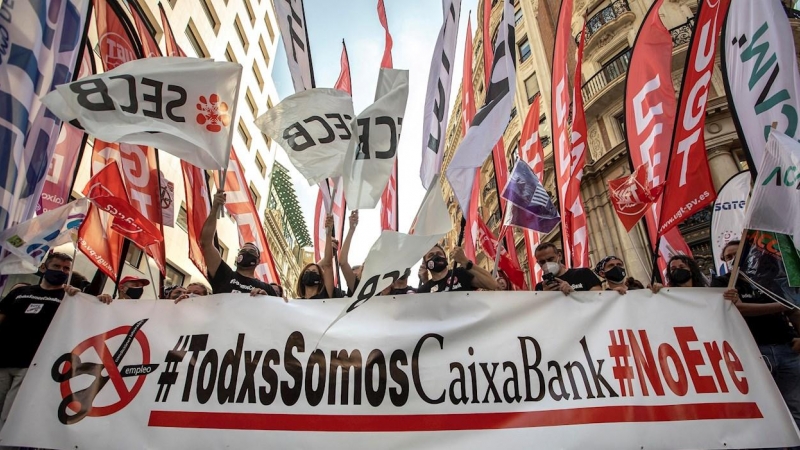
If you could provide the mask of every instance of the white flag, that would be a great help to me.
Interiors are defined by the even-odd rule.
[[[314,87],[312,76],[310,52],[308,46],[306,24],[302,0],[275,0],[274,5],[281,36],[283,40],[295,92],[300,92]]]
[[[44,97],[43,102],[60,118],[82,128],[100,140],[156,147],[200,168],[214,170],[227,168],[242,68],[240,64],[185,57],[155,57],[131,61],[104,73],[83,78],[75,82],[58,86],[56,90]]]
[[[11,266],[4,266],[2,273],[31,273],[31,268],[35,271],[51,248],[71,241],[70,232],[76,232],[86,216],[90,202],[85,198],[81,198],[0,232],[0,247],[18,258],[26,266],[18,266],[19,270],[9,271]]]
[[[461,0],[443,0],[443,23],[438,36],[433,53],[428,82],[423,120],[422,162],[420,169],[420,176],[424,188],[429,188],[435,175],[440,173],[444,152],[445,135],[449,117],[448,111],[453,73],[453,64],[457,39]]]
[[[800,77],[794,40],[786,37],[792,37],[792,29],[781,0],[762,0],[758,1],[732,1],[730,7],[720,43],[724,48],[722,54],[723,72],[727,79],[730,104],[741,137],[753,168],[760,167],[767,139],[773,122],[777,123],[778,130],[796,139],[800,138],[797,118],[800,111]]]
[[[463,211],[469,211],[470,196],[476,173],[475,169],[481,166],[507,127],[516,89],[516,70],[514,22],[514,10],[509,0],[505,0],[503,14],[495,45],[493,67],[485,105],[478,110],[463,140],[457,149],[446,171],[447,178]]]
[[[710,235],[712,255],[714,262],[714,269],[717,275],[722,275],[728,272],[727,266],[721,258],[722,250],[729,241],[741,238],[745,220],[745,209],[750,191],[751,175],[749,171],[743,171],[731,177],[718,192],[718,196],[714,203],[711,218],[711,231]]]
[[[350,122],[354,116],[352,97],[344,91],[326,88],[317,88],[300,92],[288,97],[256,119],[255,123],[263,133],[269,136],[285,150],[291,162],[308,181],[310,185],[318,184],[328,178],[334,178],[342,175],[342,166],[351,138]]]
[[[773,131],[768,139],[765,154],[761,165],[758,170],[758,174],[748,206],[746,223],[745,228],[779,233],[792,236],[795,243],[800,242],[800,188],[800,143],[789,137],[777,131]]]
[[[408,95],[408,71],[382,68],[379,73],[376,101],[362,112],[351,123],[351,128],[356,138],[351,140],[347,152],[343,169],[345,193],[348,207],[352,209],[373,209],[378,203],[391,175],[395,162]]]

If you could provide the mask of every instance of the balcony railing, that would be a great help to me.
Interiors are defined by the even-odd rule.
[[[608,6],[604,8],[587,20],[586,27],[586,40],[588,41],[591,37],[593,35],[609,23],[613,22],[623,14],[631,11],[629,6],[627,0],[615,0]]]
[[[673,46],[676,47],[687,44],[690,42],[692,34],[695,24],[695,18],[689,18],[687,22],[683,24],[671,29],[670,32],[672,36]]]
[[[584,102],[588,103],[592,99],[609,84],[615,80],[625,75],[630,62],[631,52],[630,49],[619,55],[609,62],[596,74],[583,85],[582,90]]]

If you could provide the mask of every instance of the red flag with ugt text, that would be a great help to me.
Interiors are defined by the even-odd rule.
[[[662,235],[715,200],[716,194],[708,162],[704,136],[705,114],[717,47],[717,39],[731,0],[701,0],[696,18],[695,30],[688,48],[681,93],[679,99],[674,132],[660,217],[658,233]]]
[[[268,283],[281,283],[265,233],[260,217],[253,201],[249,187],[244,176],[244,172],[233,148],[231,148],[230,157],[224,188],[226,195],[225,209],[235,218],[239,234],[239,246],[249,242],[255,243],[261,253],[261,259],[256,269],[257,278]],[[214,177],[220,190],[219,172]]]
[[[520,268],[518,263],[512,259],[503,246],[499,247],[501,252],[498,264],[498,268],[503,271],[512,283],[519,289],[524,289],[525,285],[525,278],[524,273]],[[478,217],[478,239],[485,254],[493,261],[497,259],[498,240],[494,236],[491,231],[482,220]]]
[[[540,96],[538,93],[534,98],[528,112],[524,122],[520,138],[520,144],[519,148],[520,156],[530,166],[537,178],[543,182],[544,178],[544,160],[542,144],[539,138],[540,112]],[[532,284],[534,285],[542,280],[543,273],[541,267],[538,266],[534,254],[536,248],[540,242],[539,233],[529,229],[525,229],[527,259],[532,278]]]
[[[617,179],[608,181],[609,189],[609,196],[616,213],[628,232],[633,228],[652,206],[658,197],[661,186],[654,189],[649,186],[648,177],[649,168],[646,163],[638,167],[631,175]]]

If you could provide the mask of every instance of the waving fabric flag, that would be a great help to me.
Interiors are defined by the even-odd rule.
[[[0,187],[0,229],[5,229],[32,217],[37,208],[48,169],[58,138],[61,121],[46,109],[39,99],[58,85],[71,81],[78,57],[91,0],[64,0],[59,2],[33,1],[2,2],[2,43],[3,69],[0,73],[0,105],[4,105],[0,113]]]
[[[304,11],[303,0],[274,0],[276,16],[287,57],[290,72],[296,93],[315,87],[311,57],[308,39],[307,25]]]
[[[515,206],[509,210],[513,213],[509,218],[511,224],[543,233],[549,233],[561,220],[558,211],[547,192],[531,169],[529,165],[521,160],[517,160],[509,181],[502,194],[504,198]]]
[[[498,269],[502,270],[513,284],[518,288],[522,289],[525,285],[525,278],[524,273],[520,268],[518,263],[510,257],[504,246],[499,245],[499,241],[492,233],[486,224],[479,217],[478,222],[478,240],[484,252],[490,260],[497,261]],[[500,252],[499,259],[497,253],[499,247]]]
[[[377,10],[380,24],[385,29],[385,47],[381,63],[381,68],[393,68],[392,50],[393,46],[393,40],[389,31],[385,7],[384,0],[378,0]]]
[[[477,112],[466,135],[456,151],[446,171],[447,178],[463,211],[468,211],[470,207],[470,199],[476,173],[475,169],[480,167],[505,130],[512,107],[516,88],[516,70],[514,22],[514,11],[510,2],[506,0],[502,19],[494,48],[494,62],[491,83],[488,88],[485,105]]]
[[[533,99],[524,122],[520,138],[520,156],[531,168],[535,176],[541,181],[544,177],[544,160],[542,144],[539,138],[540,112],[540,95],[536,94]],[[535,249],[540,244],[540,238],[537,232],[525,228],[526,241],[525,239],[528,266],[531,273],[532,285],[534,285],[542,280],[543,273],[534,256]]]
[[[420,175],[423,187],[428,190],[435,176],[440,173],[444,154],[445,133],[447,128],[449,100],[453,75],[453,68],[460,12],[461,0],[443,0],[443,23],[438,35],[434,50],[429,74],[423,121],[422,161],[420,171]]]
[[[473,37],[470,17],[468,21],[464,54],[462,82],[462,136],[464,136],[469,128],[476,113],[472,67],[473,61]],[[480,183],[474,183],[472,190],[469,210],[464,213],[466,217],[466,223],[464,235],[464,250],[467,257],[472,261],[476,261],[476,247],[478,210],[480,193]],[[480,179],[480,168],[476,168],[476,179]]]
[[[714,201],[716,195],[709,167],[704,136],[705,114],[711,77],[714,66],[718,35],[730,4],[730,0],[702,0],[698,8],[697,20],[688,52],[672,143],[666,182],[664,189],[660,218],[659,235],[663,234]]]
[[[587,220],[580,189],[588,143],[587,142],[587,127],[583,102],[581,70],[585,40],[585,23],[580,35],[577,53],[577,61],[574,75],[573,112],[573,117],[570,142],[571,150],[570,176],[565,200],[568,213],[564,220],[569,238],[569,248],[572,253],[572,267],[590,267],[589,257]]]
[[[639,166],[631,175],[608,181],[609,189],[609,196],[616,214],[629,233],[639,221],[654,204],[659,197],[662,185],[654,188],[649,186],[648,175],[650,171],[646,163]]]
[[[22,270],[14,271],[0,270],[1,274],[20,273],[35,273],[42,260],[53,247],[70,242],[72,233],[76,233],[85,218],[88,211],[89,203],[86,199],[79,199],[44,213],[0,232],[0,247],[18,258],[23,264],[14,264]]]
[[[381,197],[381,203],[380,218],[381,230],[389,230],[398,231],[399,227],[398,218],[399,200],[399,193],[397,189],[398,175],[398,158],[396,155],[394,165],[388,182]],[[392,50],[393,42],[389,31],[385,8],[383,0],[378,0],[378,10],[379,20],[385,31],[385,45],[384,54],[381,63],[381,68],[389,69],[393,68],[392,55]]]

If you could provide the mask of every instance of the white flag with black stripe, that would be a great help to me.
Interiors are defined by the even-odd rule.
[[[476,168],[480,167],[506,129],[513,104],[516,87],[516,57],[514,49],[515,40],[514,23],[514,9],[509,0],[504,0],[503,16],[494,49],[494,56],[492,72],[484,106],[478,110],[462,142],[457,149],[446,171],[446,176],[463,211],[469,211],[470,195],[475,178]]]
[[[457,38],[461,0],[443,0],[443,23],[436,42],[430,69],[423,120],[422,162],[420,169],[420,176],[424,189],[429,188],[435,175],[440,174],[444,151],[444,135],[446,131],[449,117],[447,113],[453,75],[453,64]]]
[[[274,4],[276,13],[276,17],[283,40],[295,92],[300,92],[314,87],[312,72],[311,55],[308,45],[306,23],[303,4],[303,0],[275,0]]]

